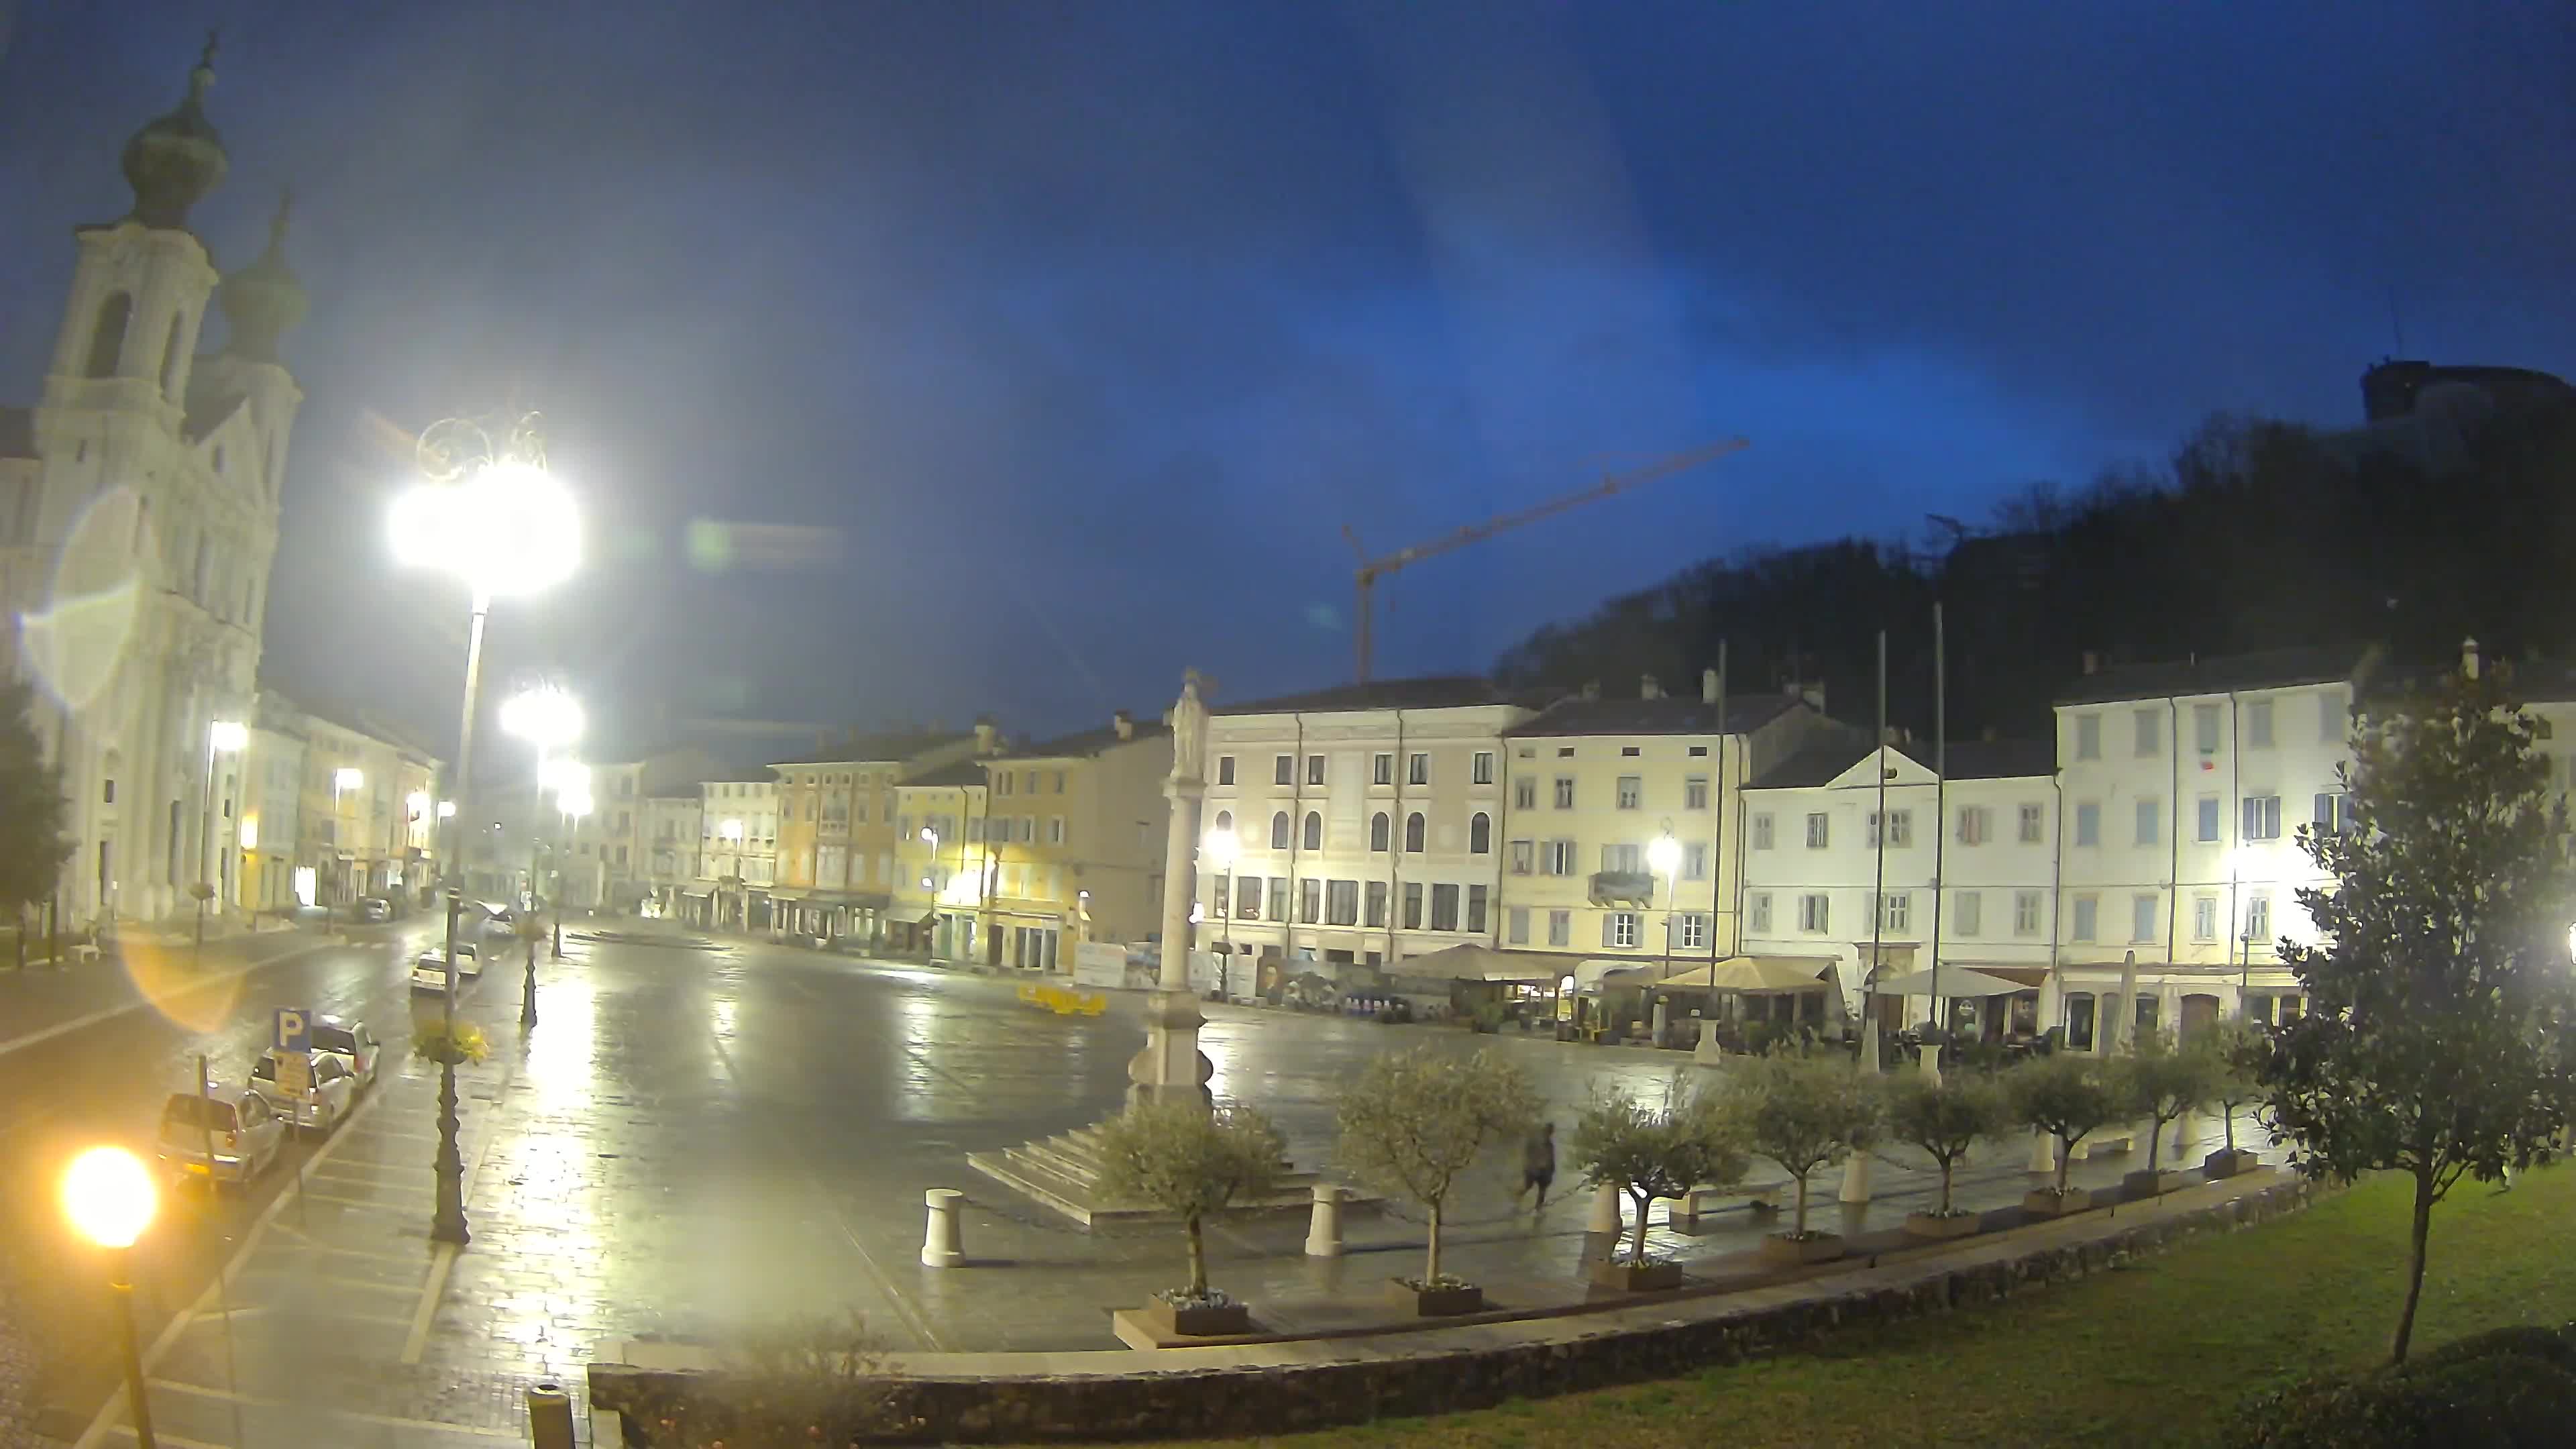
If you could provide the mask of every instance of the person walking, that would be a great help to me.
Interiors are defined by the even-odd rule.
[[[1552,1183],[1556,1165],[1552,1122],[1545,1122],[1525,1140],[1523,1182],[1515,1197],[1516,1203],[1520,1195],[1535,1189],[1534,1213],[1543,1211],[1545,1198]]]

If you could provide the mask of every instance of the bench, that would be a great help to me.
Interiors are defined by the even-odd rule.
[[[1738,1199],[1743,1199],[1755,1211],[1775,1213],[1781,1210],[1787,1196],[1794,1191],[1794,1184],[1784,1181],[1758,1186],[1698,1186],[1673,1201],[1668,1216],[1669,1224],[1678,1227],[1695,1227],[1705,1210]]]
[[[88,942],[79,942],[69,945],[68,950],[72,960],[79,962],[89,962],[98,959],[101,953],[99,945]]]

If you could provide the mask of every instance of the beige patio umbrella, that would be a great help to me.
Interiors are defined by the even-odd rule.
[[[1797,958],[1736,956],[1650,983],[1658,989],[1710,990],[1749,993],[1824,990],[1825,984],[1820,979],[1824,963]]]

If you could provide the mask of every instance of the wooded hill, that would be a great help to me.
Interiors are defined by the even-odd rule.
[[[2492,420],[2447,449],[2405,446],[2406,434],[2332,435],[2273,421],[2221,418],[2204,425],[2163,469],[2108,473],[2078,493],[2036,484],[2006,501],[1983,528],[1937,520],[1933,543],[1852,538],[1797,548],[1756,548],[1696,565],[1571,624],[1545,626],[1501,657],[1496,672],[1505,683],[1632,692],[1646,673],[1684,688],[1729,645],[1731,689],[1773,689],[1790,680],[1823,682],[1832,714],[1865,725],[1873,714],[1875,633],[1888,630],[1890,721],[1927,736],[1933,723],[1932,605],[1945,605],[1951,736],[2046,737],[2051,701],[2093,651],[2107,662],[2141,662],[2306,645],[2360,649],[2377,642],[2397,661],[2447,658],[2472,634],[2490,656],[2576,659],[2576,409],[2545,409]]]

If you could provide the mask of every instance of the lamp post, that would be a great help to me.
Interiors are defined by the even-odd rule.
[[[208,904],[215,894],[208,867],[209,841],[213,828],[213,791],[218,759],[222,755],[239,753],[247,745],[247,729],[241,722],[217,720],[208,725],[208,744],[197,856],[197,880],[192,892],[197,900],[194,952],[201,957]]]
[[[930,893],[934,913],[945,920],[945,913],[938,911],[939,887],[935,884],[939,863],[940,833],[934,828],[923,826],[917,836],[928,846],[930,874],[923,877],[923,887]],[[937,956],[937,927],[927,953],[932,959]]]
[[[363,771],[353,767],[340,767],[333,774],[334,854],[339,854],[339,843],[347,837],[339,828],[341,800],[364,786]],[[338,872],[339,886],[326,910],[326,919],[336,927],[336,908],[340,897],[348,895],[345,862],[334,862],[344,867]]]
[[[1664,942],[1662,975],[1670,976],[1672,914],[1676,903],[1678,865],[1681,857],[1681,848],[1667,821],[1662,832],[1647,848],[1646,855],[1650,871],[1664,877],[1667,883],[1667,906],[1664,916]]]
[[[156,1449],[132,1309],[131,1248],[156,1213],[156,1190],[150,1173],[132,1153],[117,1147],[94,1147],[74,1158],[62,1183],[62,1201],[67,1216],[80,1234],[110,1253],[110,1290],[118,1323],[125,1379],[134,1431],[141,1449]]]
[[[395,500],[390,529],[394,549],[405,563],[444,569],[461,577],[468,590],[469,626],[454,798],[468,798],[483,637],[491,601],[499,594],[533,592],[569,576],[580,560],[580,521],[569,494],[548,471],[534,413],[516,419],[500,438],[473,422],[454,418],[433,425],[420,436],[417,457],[426,482]],[[442,1052],[433,1240],[461,1246],[470,1240],[463,1208],[463,1166],[459,1145],[452,1043],[456,977],[455,952],[461,893],[456,872],[463,839],[456,834],[446,868],[446,964],[441,1028],[449,1045]]]
[[[1233,875],[1239,855],[1239,837],[1230,825],[1211,829],[1202,841],[1202,855],[1222,873],[1221,922],[1220,999],[1230,999],[1231,941],[1231,923],[1234,907]]]

